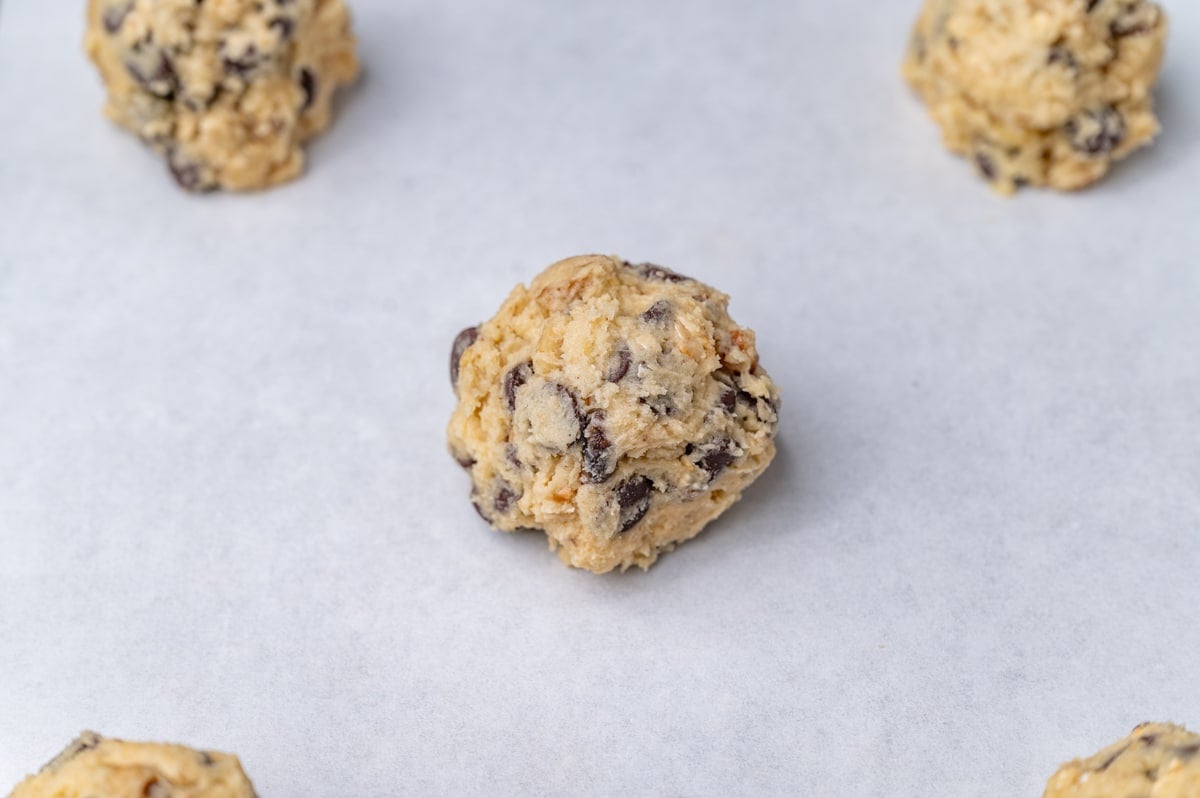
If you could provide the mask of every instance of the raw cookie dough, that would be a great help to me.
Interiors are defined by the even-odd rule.
[[[1136,727],[1130,736],[1087,759],[1073,761],[1063,766],[1049,781],[1043,798],[1198,798],[1200,794],[1200,736],[1172,724],[1148,724]]]
[[[85,732],[37,774],[28,778],[16,787],[8,798],[255,798],[255,791],[236,757],[228,754],[195,750],[175,745],[128,742],[104,738],[92,732]]]
[[[692,537],[735,502],[774,458],[779,392],[758,362],[754,333],[735,324],[727,313],[728,297],[709,286],[660,267],[601,256],[582,256],[555,263],[525,287],[516,287],[492,320],[460,334],[451,351],[451,377],[459,400],[448,430],[451,453],[473,478],[472,499],[481,516],[501,531],[543,530],[564,562],[599,573],[635,565],[647,569],[661,553]]]
[[[304,167],[303,142],[323,131],[330,123],[334,90],[356,78],[358,66],[347,10],[342,0],[89,0],[85,49],[100,71],[108,91],[107,114],[164,155],[171,173],[183,188],[198,191],[220,188],[239,190],[264,188],[297,177]]]
[[[927,0],[913,32],[902,72],[926,102],[950,151],[970,157],[979,173],[997,190],[1006,194],[1027,183],[1065,190],[1081,189],[1102,177],[1114,163],[1151,141],[1160,129],[1153,108],[1152,90],[1162,61],[1167,18],[1159,6],[1146,0]]]

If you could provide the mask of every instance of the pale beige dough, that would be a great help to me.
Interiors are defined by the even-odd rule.
[[[298,177],[304,167],[303,143],[329,126],[335,89],[354,80],[359,70],[347,9],[340,0],[89,0],[85,49],[102,74],[108,97],[105,113],[164,155],[172,175],[186,190],[260,189]]]
[[[728,297],[708,286],[660,267],[601,256],[582,256],[555,263],[525,287],[517,286],[492,320],[461,333],[450,356],[458,403],[447,432],[452,455],[471,473],[474,506],[493,526],[503,531],[543,530],[565,563],[598,572],[633,566],[648,568],[661,553],[692,537],[741,497],[743,490],[761,474],[774,457],[780,393],[759,364],[753,332],[737,325],[727,314]]]
[[[970,157],[978,172],[1000,192],[1009,194],[1025,183],[1067,190],[1081,189],[1102,177],[1114,163],[1150,142],[1160,130],[1154,111],[1152,92],[1162,62],[1167,25],[1163,10],[1148,0],[926,0],[912,35],[903,67],[904,76],[924,99],[950,151]]]
[[[16,787],[8,798],[255,798],[255,791],[235,756],[209,751],[199,751],[176,745],[128,742],[104,738],[92,732],[85,732],[36,775],[31,776]]]
[[[1200,736],[1189,732],[1182,727],[1170,724],[1147,723],[1139,726],[1126,738],[1087,758],[1067,763],[1050,779],[1043,798],[1200,798]]]

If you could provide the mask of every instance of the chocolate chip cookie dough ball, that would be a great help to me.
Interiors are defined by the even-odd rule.
[[[1137,726],[1128,737],[1088,758],[1067,763],[1050,779],[1043,798],[1194,798],[1200,795],[1200,736],[1172,724],[1148,724]]]
[[[1162,62],[1167,20],[1159,6],[1147,0],[926,0],[912,36],[902,73],[926,102],[950,151],[970,157],[978,172],[1003,194],[1029,183],[1064,190],[1081,189],[1102,177],[1114,163],[1150,142],[1160,129],[1154,113],[1152,91]]]
[[[737,325],[727,314],[728,297],[711,287],[658,266],[632,264],[604,256],[582,256],[555,263],[525,287],[517,286],[492,320],[459,334],[451,352],[451,377],[459,400],[447,433],[452,454],[471,475],[475,508],[494,527],[504,531],[543,530],[565,563],[597,572],[651,565],[661,553],[692,537],[741,497],[743,490],[766,469],[774,455],[780,393],[759,364],[753,332]]]
[[[358,64],[344,0],[89,0],[85,49],[99,69],[108,91],[107,114],[165,156],[171,173],[183,188],[195,191],[216,189],[248,190],[268,187],[297,177],[304,169],[303,143],[324,130],[330,123],[334,90],[357,77]]]
[[[17,786],[8,798],[256,798],[255,791],[236,757],[215,752],[199,751],[176,745],[136,743],[104,738],[92,732],[85,732],[39,773],[30,777]]]

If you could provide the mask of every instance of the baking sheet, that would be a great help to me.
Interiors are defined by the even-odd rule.
[[[5,0],[0,17],[0,721],[0,792],[46,760],[81,729],[237,751],[263,796],[575,794],[949,796],[1035,796],[1060,761],[1098,749],[1146,719],[1200,723],[1200,263],[1200,5],[1177,1],[1160,99],[1165,135],[1094,190],[1070,197],[1028,190],[1012,201],[994,197],[951,155],[896,73],[915,3],[676,0],[353,2],[366,70],[300,182],[259,196],[183,196],[158,161],[101,117],[99,80],[80,52],[82,3]],[[763,361],[785,391],[779,460],[736,509],[648,572],[598,577],[564,569],[539,537],[491,534],[468,505],[466,480],[444,450],[448,347],[457,330],[491,314],[511,287],[562,256],[609,252],[678,268],[730,292],[734,317],[757,330]]]

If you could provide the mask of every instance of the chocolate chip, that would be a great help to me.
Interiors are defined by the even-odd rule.
[[[1102,772],[1106,770],[1130,747],[1127,745],[1122,747],[1098,767],[1096,772]]]
[[[675,283],[692,279],[666,268],[648,263],[638,264],[636,265],[627,263],[626,266],[633,269],[644,279]]]
[[[1200,755],[1200,743],[1194,743],[1183,746],[1177,747],[1175,751],[1176,756],[1186,762]]]
[[[1152,733],[1142,735],[1138,738],[1139,742],[1143,743],[1147,746],[1153,746],[1157,742],[1158,736]]]
[[[731,452],[733,444],[729,438],[724,438],[695,448],[695,451],[699,451],[701,456],[694,460],[695,466],[709,473],[709,481],[715,480],[726,468],[737,460],[737,456]]]
[[[738,400],[747,404],[753,409],[757,418],[764,423],[768,423],[772,421],[772,416],[778,417],[778,408],[775,402],[770,396],[762,397],[756,397],[749,393],[744,391],[739,391],[737,396]],[[765,415],[762,411],[764,404],[769,413]]]
[[[555,389],[561,399],[570,405],[571,411],[579,425],[581,435],[583,428],[587,422],[587,416],[583,409],[582,403],[576,391],[560,383],[555,383]]]
[[[233,56],[227,54],[222,57],[222,64],[224,71],[228,74],[245,77],[262,63],[262,59],[259,54],[255,45],[250,44],[241,55]]]
[[[526,383],[532,374],[532,362],[528,361],[509,370],[503,380],[503,391],[507,406],[510,412],[515,411],[517,393],[518,389]]]
[[[106,8],[103,14],[103,26],[108,34],[113,35],[119,31],[128,15],[131,11],[133,6],[133,2],[127,2]]]
[[[1065,132],[1073,149],[1088,156],[1098,156],[1110,153],[1120,145],[1125,133],[1125,123],[1121,114],[1113,106],[1084,112],[1078,117],[1067,122]]]
[[[158,61],[151,73],[144,73],[136,64],[126,62],[126,69],[143,90],[168,101],[173,99],[178,85],[178,78],[171,60],[165,52],[160,52]]]
[[[596,410],[589,415],[587,425],[585,429],[582,456],[582,482],[596,484],[604,482],[612,476],[616,467],[612,450],[612,445],[605,428],[606,414],[602,411]]]
[[[497,491],[493,503],[495,510],[501,514],[506,514],[520,497],[509,485],[503,484]]]
[[[652,480],[644,476],[634,476],[620,482],[615,489],[615,494],[620,510],[620,522],[618,530],[618,534],[624,533],[640,521],[645,516],[649,509],[651,501]]]
[[[276,17],[269,22],[269,28],[278,30],[281,39],[285,41],[291,39],[295,28],[295,24],[293,20],[285,17]]]
[[[609,382],[617,383],[626,377],[632,364],[632,354],[627,346],[622,345],[611,359],[606,377]]]
[[[1102,0],[1088,0],[1086,8],[1086,11],[1090,13],[1092,11],[1099,5]]]
[[[450,358],[450,375],[452,387],[456,389],[460,370],[461,359],[466,350],[477,341],[479,333],[479,326],[465,328],[457,335],[453,343]]]
[[[463,469],[470,469],[475,465],[477,461],[471,457],[464,458],[455,456],[455,460]]]
[[[648,397],[640,397],[638,402],[650,408],[653,413],[657,416],[669,416],[673,414],[675,410],[675,406],[670,396],[665,394]]]
[[[1069,69],[1074,70],[1078,70],[1078,64],[1074,56],[1068,48],[1061,44],[1056,44],[1050,47],[1047,58],[1047,64],[1052,66],[1060,64]]]
[[[993,160],[987,154],[980,152],[975,154],[975,163],[980,173],[989,181],[994,181],[997,177],[997,172]]]
[[[198,754],[202,766],[209,767],[215,763],[214,759],[208,752],[200,751]]]
[[[175,149],[168,151],[166,160],[170,173],[180,187],[190,192],[200,192],[212,190],[213,186],[204,181],[201,169],[198,164],[187,162],[180,157]]]
[[[299,72],[299,84],[304,94],[304,100],[300,110],[307,111],[313,104],[317,94],[317,81],[315,73],[309,67],[302,67]]]
[[[1154,29],[1159,20],[1159,10],[1150,3],[1127,3],[1120,14],[1110,23],[1110,34],[1115,38],[1120,38],[1144,34]]]
[[[673,307],[672,303],[666,300],[658,300],[651,307],[641,314],[641,320],[646,323],[657,325],[661,325],[668,321],[673,314]]]
[[[719,402],[726,412],[732,413],[736,410],[737,394],[736,390],[730,387],[726,387],[719,396]]]
[[[513,469],[520,470],[524,467],[519,458],[517,446],[509,442],[505,447],[505,460]]]

